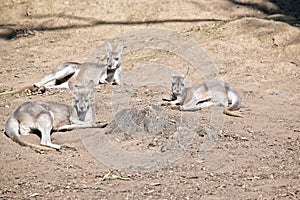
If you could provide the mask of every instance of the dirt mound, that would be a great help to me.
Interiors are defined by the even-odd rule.
[[[145,132],[151,134],[165,133],[169,134],[174,132],[178,129],[180,122],[179,118],[174,116],[173,117],[169,116],[162,112],[162,108],[159,106],[154,106],[146,108],[140,110],[136,108],[124,109],[117,113],[112,123],[110,123],[109,128],[107,132],[109,134],[121,132],[125,133],[128,135],[138,132]]]

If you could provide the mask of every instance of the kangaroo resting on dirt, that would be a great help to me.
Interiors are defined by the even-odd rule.
[[[84,128],[101,128],[107,125],[105,124],[95,123],[93,109],[91,103],[91,97],[94,87],[93,81],[92,81],[86,86],[79,86],[69,82],[69,87],[73,96],[73,106],[67,105],[62,103],[47,101],[49,102],[37,101],[32,101],[26,102],[19,106],[9,117],[5,126],[5,134],[14,141],[23,146],[26,146],[41,150],[59,149],[62,147],[51,142],[50,136],[51,132],[77,129]],[[41,135],[41,145],[32,144],[22,140],[20,135],[28,135],[29,132],[39,131]]]
[[[120,85],[121,83],[121,56],[123,49],[123,43],[121,42],[115,50],[112,50],[111,44],[106,40],[105,44],[107,63],[105,64],[86,62],[82,63],[74,62],[66,62],[61,64],[51,73],[45,76],[41,81],[37,82],[32,85],[23,87],[17,90],[0,93],[0,96],[8,94],[14,94],[22,92],[26,90],[42,90],[43,93],[46,88],[68,88],[68,81],[83,83],[87,83],[91,80],[93,80],[95,85],[102,83],[108,83]]]
[[[95,85],[102,83],[113,83],[120,84],[121,68],[121,56],[123,49],[123,43],[120,43],[115,51],[113,51],[110,43],[107,40],[105,43],[105,47],[107,54],[107,63],[103,64],[87,62],[81,63],[71,62],[67,62],[60,65],[57,68],[54,72],[44,77],[41,81],[33,84],[38,87],[44,86],[47,88],[67,88],[69,81],[75,82],[86,83],[93,79]]]
[[[203,108],[211,106],[224,106],[224,113],[231,116],[238,117],[243,117],[237,113],[231,112],[234,110],[238,110],[241,106],[241,97],[229,84],[222,81],[213,80],[205,83],[196,85],[189,87],[185,87],[185,79],[188,73],[188,69],[185,73],[180,76],[172,76],[172,83],[170,91],[170,99],[163,99],[164,101],[168,101],[168,103],[164,103],[161,105],[172,105],[173,109],[178,109],[182,111],[193,111],[200,110]]]

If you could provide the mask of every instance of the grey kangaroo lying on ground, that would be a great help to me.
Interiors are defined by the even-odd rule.
[[[52,73],[45,76],[41,81],[34,83],[34,85],[22,87],[22,88],[12,91],[3,92],[0,95],[13,94],[19,93],[28,90],[39,90],[39,88],[43,88],[42,92],[46,88],[68,88],[68,82],[70,81],[72,82],[87,83],[91,80],[93,80],[95,85],[102,83],[109,83],[119,85],[121,84],[121,56],[123,49],[123,43],[119,43],[118,47],[113,51],[110,43],[107,40],[105,43],[105,47],[107,54],[107,60],[106,64],[95,63],[87,62],[82,63],[72,62],[66,62],[58,66]]]
[[[173,76],[172,81],[170,99],[162,99],[165,101],[169,101],[168,103],[164,103],[161,105],[172,105],[173,109],[178,109],[182,111],[193,111],[200,110],[203,108],[211,106],[224,106],[224,113],[228,115],[238,117],[243,117],[237,113],[231,112],[234,110],[238,110],[241,106],[241,97],[229,84],[222,81],[218,81],[214,80],[201,84],[195,85],[191,87],[186,87],[185,83],[185,79],[188,73],[188,69],[187,72],[180,76]]]
[[[26,146],[41,150],[59,149],[62,147],[51,142],[50,136],[51,132],[77,129],[84,128],[101,128],[106,126],[106,124],[94,123],[94,114],[90,99],[94,88],[94,84],[91,80],[87,86],[75,85],[70,82],[69,87],[73,96],[73,106],[67,105],[62,103],[54,102],[33,101],[22,103],[9,117],[5,126],[5,134],[14,141],[23,146]],[[22,140],[21,135],[28,135],[29,132],[39,131],[41,135],[41,145],[32,144]]]

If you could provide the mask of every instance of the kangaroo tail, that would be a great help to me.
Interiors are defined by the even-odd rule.
[[[21,139],[20,135],[18,134],[12,134],[11,137],[12,140],[17,143],[21,145],[22,146],[28,147],[39,150],[47,151],[51,150],[55,150],[56,149],[45,146],[34,144],[27,142]]]
[[[11,95],[20,93],[24,91],[28,90],[32,92],[39,92],[44,93],[45,91],[45,87],[43,86],[39,87],[32,85],[28,85],[30,86],[26,86],[15,90],[9,91],[7,91],[0,93],[0,96],[7,95],[11,94]]]
[[[235,117],[243,117],[243,116],[231,111],[227,108],[224,109],[224,114]]]

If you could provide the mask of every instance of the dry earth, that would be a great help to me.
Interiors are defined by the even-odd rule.
[[[75,147],[64,149],[59,152],[40,152],[20,146],[1,134],[0,147],[1,168],[0,182],[0,199],[7,199],[300,199],[300,159],[299,155],[300,141],[300,56],[299,5],[298,1],[238,0],[203,0],[187,1],[171,0],[155,1],[67,0],[42,1],[34,0],[2,0],[0,7],[0,44],[1,48],[0,91],[8,90],[31,84],[50,72],[59,64],[66,61],[84,62],[105,40],[127,31],[138,28],[155,27],[176,30],[201,45],[214,61],[222,78],[233,85],[241,94],[246,107],[238,111],[245,117],[241,118],[226,117],[222,135],[218,139],[213,148],[201,161],[198,157],[199,149],[206,135],[198,134],[183,156],[175,162],[157,171],[145,173],[131,172],[112,169],[96,159],[88,152],[80,139],[78,131],[54,133],[51,139],[56,143]],[[192,83],[204,81],[195,75],[195,70],[188,62],[169,52],[145,49],[129,52],[125,48],[122,62],[124,76],[137,66],[147,63],[158,63],[170,66],[180,74],[189,66],[191,71],[188,81]],[[50,100],[71,103],[71,98],[68,90],[48,90],[46,94],[29,96],[25,94],[0,96],[1,130],[4,134],[4,124],[9,114],[20,104],[29,100]],[[131,137],[126,139],[121,134],[108,136],[112,143],[131,151],[153,151],[166,139],[166,135],[150,135],[147,139]],[[110,122],[113,118],[111,95],[117,86],[99,85],[94,96],[97,120]],[[168,88],[151,85],[138,88],[130,105],[142,108],[161,101],[161,98],[168,97]],[[210,121],[211,108],[196,113],[202,128],[207,129]],[[130,178],[130,180],[110,180],[102,181],[102,177],[111,171]],[[36,135],[31,135],[24,138],[38,144],[39,139]],[[169,114],[175,116],[179,112],[166,109]],[[135,78],[139,80],[139,74]]]

